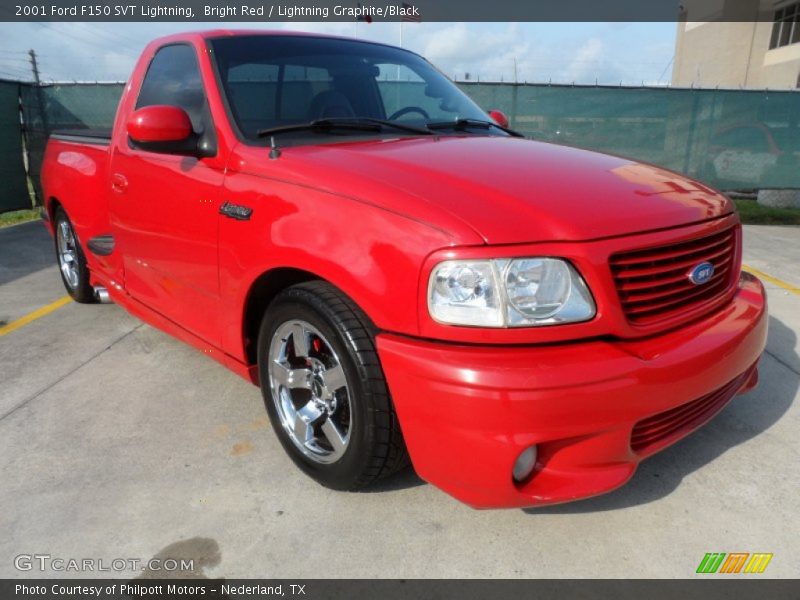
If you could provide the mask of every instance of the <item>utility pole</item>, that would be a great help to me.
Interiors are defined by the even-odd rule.
[[[49,136],[50,131],[42,88],[36,54],[34,50],[30,48],[29,53],[34,80],[37,100],[41,120],[45,138]]]

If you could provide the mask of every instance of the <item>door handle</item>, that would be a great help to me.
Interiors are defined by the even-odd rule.
[[[124,193],[126,190],[128,185],[128,181],[126,177],[120,173],[116,173],[111,176],[111,187],[113,191],[120,193]]]

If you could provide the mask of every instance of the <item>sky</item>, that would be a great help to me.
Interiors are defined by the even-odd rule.
[[[670,80],[676,30],[676,23],[426,23],[402,24],[402,45],[426,57],[452,78],[491,81],[547,82],[585,84],[666,85]],[[255,23],[216,23],[0,23],[0,78],[31,80],[31,73],[28,49],[35,50],[43,80],[48,81],[126,81],[142,47],[155,37],[188,30],[217,28],[252,29],[260,27]],[[400,46],[401,23],[327,23],[271,23],[263,28],[321,32],[363,38]]]

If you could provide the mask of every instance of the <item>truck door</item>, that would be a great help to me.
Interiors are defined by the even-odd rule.
[[[125,288],[131,296],[213,345],[218,345],[220,336],[220,310],[217,249],[218,245],[218,213],[224,173],[219,160],[148,151],[136,147],[124,130],[115,134],[110,173],[111,182],[110,215],[113,234],[123,258]],[[129,112],[150,105],[177,105],[188,113],[195,133],[205,132],[213,136],[214,130],[195,49],[186,42],[164,46],[157,51],[149,65],[136,98],[120,109]],[[118,120],[117,127],[125,128],[125,123]]]

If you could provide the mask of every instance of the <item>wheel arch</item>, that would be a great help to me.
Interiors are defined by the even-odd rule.
[[[344,294],[366,314],[362,307],[348,294],[333,282],[312,272],[294,267],[276,267],[264,272],[253,281],[248,290],[242,315],[242,342],[245,356],[248,363],[252,365],[257,363],[257,351],[259,330],[263,316],[270,304],[280,292],[294,285],[311,281],[323,281],[331,285]]]
[[[55,196],[48,196],[44,202],[44,208],[52,222],[55,216],[55,213],[58,208],[63,206],[60,200]]]

